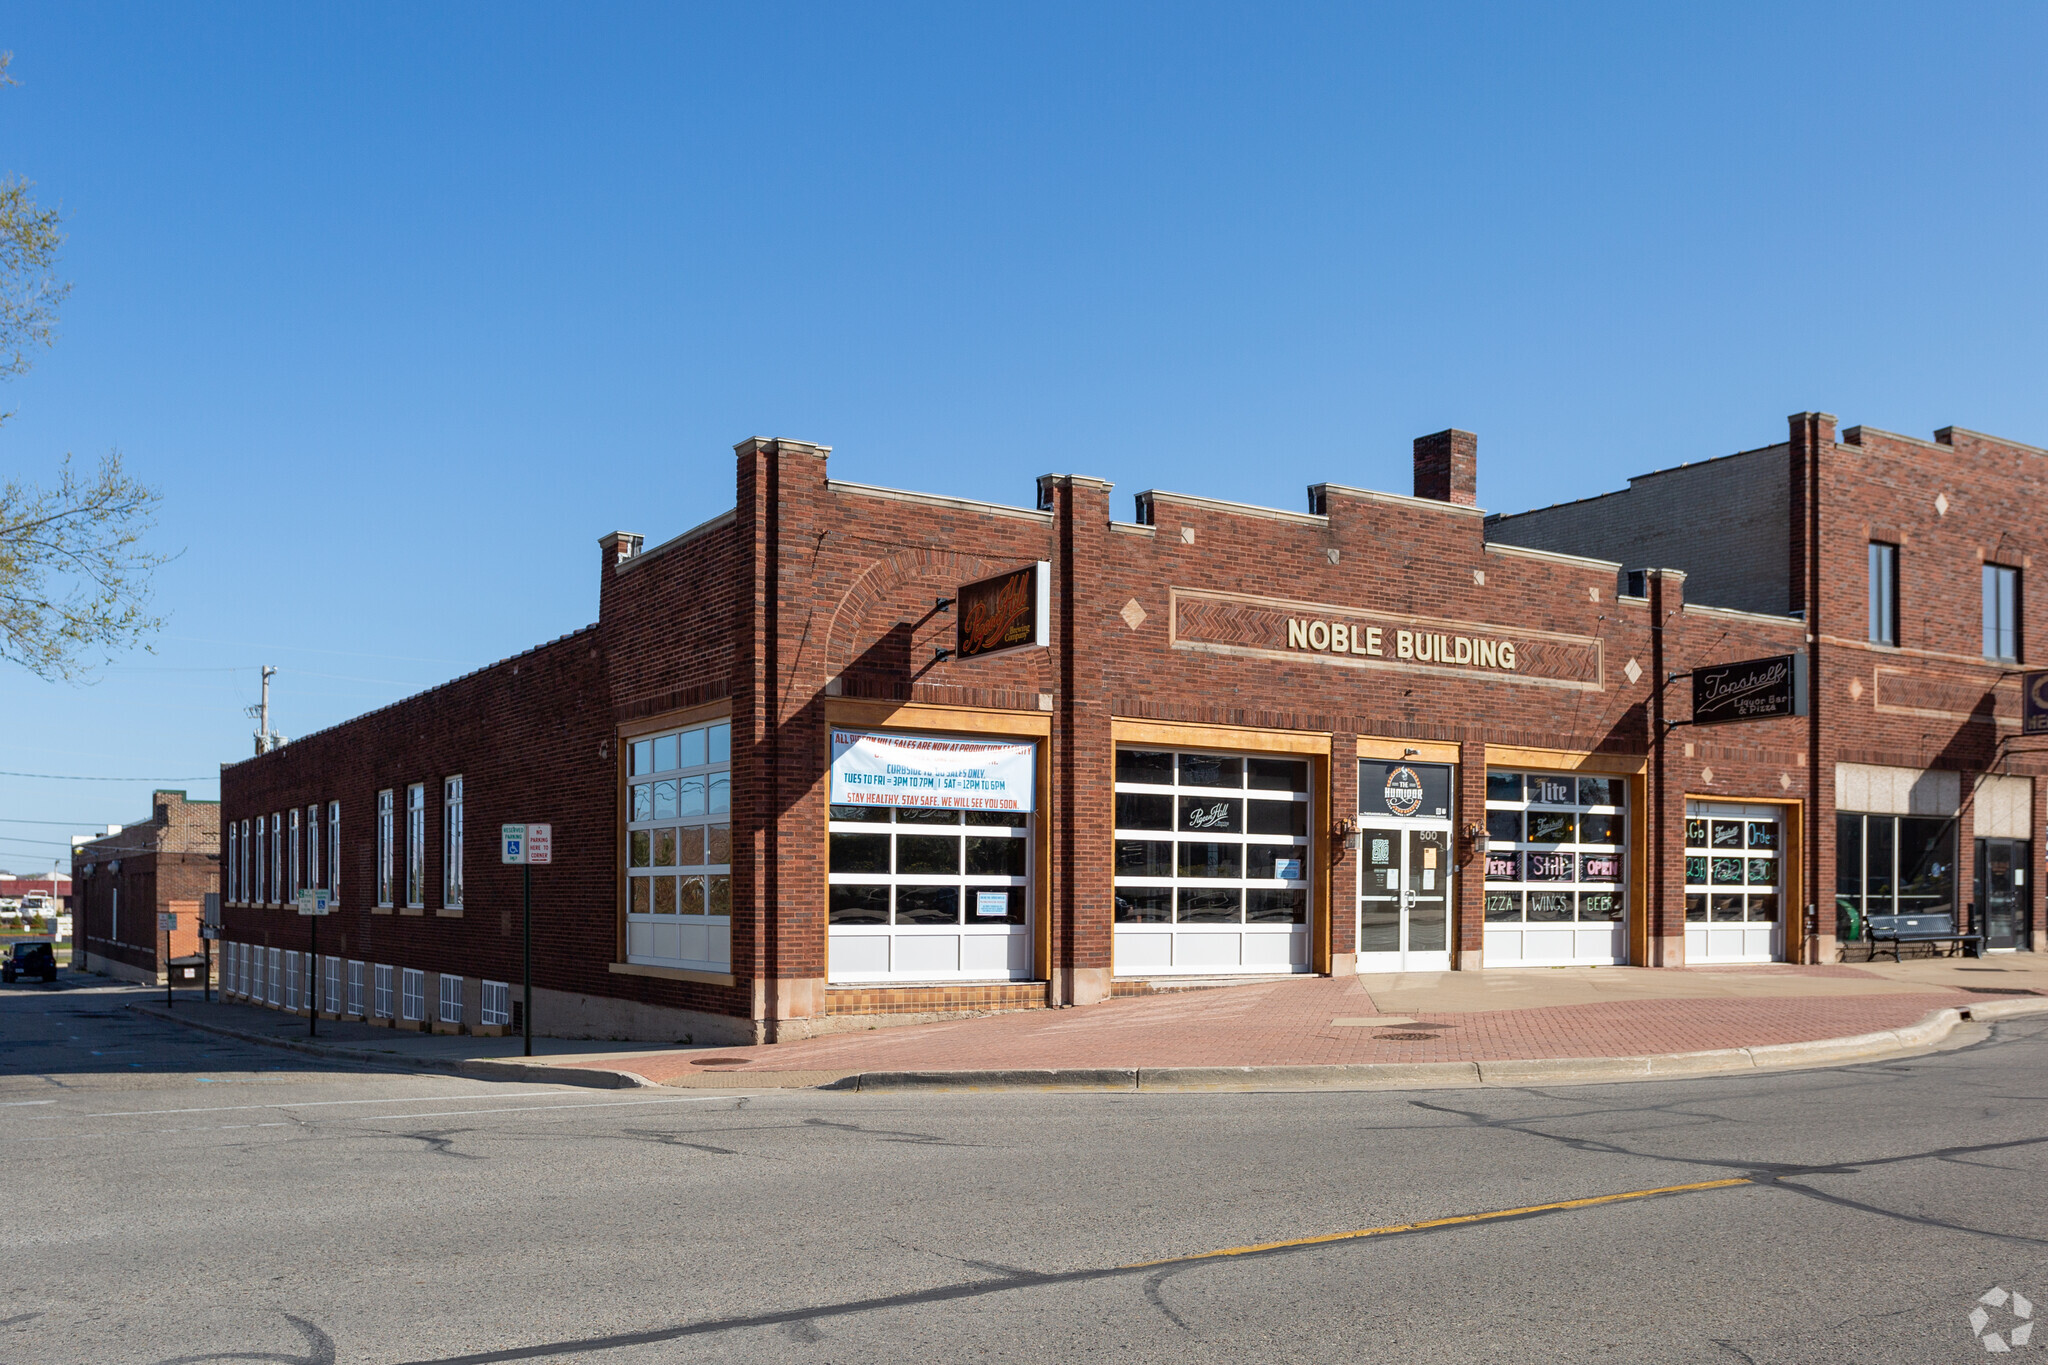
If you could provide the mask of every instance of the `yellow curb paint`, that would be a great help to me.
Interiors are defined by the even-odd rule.
[[[1498,1219],[1543,1212],[1569,1210],[1673,1194],[1747,1185],[1753,1183],[1748,1177],[1732,1178],[1662,1187],[1420,1221],[1221,1249],[1126,1265],[1120,1269],[1139,1269],[1243,1255],[1286,1248],[1332,1243]]]

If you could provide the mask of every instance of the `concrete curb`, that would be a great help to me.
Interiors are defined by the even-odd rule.
[[[1407,1089],[1601,1083],[1813,1068],[1914,1054],[1937,1046],[1965,1021],[1986,1022],[2048,1012],[2048,999],[2026,998],[1934,1010],[1915,1024],[1863,1034],[1809,1041],[1647,1056],[1496,1060],[1471,1062],[1371,1063],[1333,1065],[865,1072],[843,1076],[817,1088],[876,1093],[1026,1090],[1167,1092]],[[750,1073],[726,1073],[733,1089],[746,1088]]]
[[[172,1010],[131,1002],[125,1007],[147,1016],[206,1033],[328,1059],[364,1063],[391,1070],[431,1070],[495,1080],[559,1084],[604,1089],[655,1087],[655,1083],[635,1072],[528,1061],[481,1058],[456,1059],[412,1058],[308,1040],[288,1039],[180,1016]]]

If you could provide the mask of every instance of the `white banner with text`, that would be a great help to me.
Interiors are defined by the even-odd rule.
[[[1030,741],[989,740],[836,729],[831,730],[830,804],[840,805],[1025,812],[1035,809],[1035,744]]]

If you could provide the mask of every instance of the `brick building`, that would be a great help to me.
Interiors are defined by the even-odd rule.
[[[78,968],[144,984],[162,984],[167,969],[165,935],[157,929],[159,913],[177,913],[177,925],[168,938],[171,959],[201,952],[199,929],[206,896],[219,887],[220,861],[217,846],[222,821],[218,802],[189,800],[183,791],[154,791],[150,818],[73,847],[74,963]]]
[[[1830,960],[1841,951],[1828,886],[1844,912],[1972,902],[1957,861],[1984,840],[2016,948],[2033,944],[2032,835],[2042,797],[2013,716],[2018,680],[1975,634],[1978,579],[1994,606],[1994,647],[2023,658],[2024,505],[2044,453],[1956,431],[1924,444],[1798,415],[1786,444],[1643,478],[1608,498],[1491,520],[1475,507],[1477,439],[1453,430],[1416,441],[1413,495],[1315,484],[1302,513],[1149,490],[1122,521],[1102,480],[1048,474],[1029,508],[882,489],[829,477],[826,447],[758,438],[738,445],[735,508],[654,547],[624,531],[601,539],[598,623],[553,643],[223,771],[227,989],[290,1008],[314,981],[323,1007],[416,1027],[502,1026],[520,986],[519,871],[497,861],[500,824],[552,822],[556,860],[534,872],[536,1025],[544,1032],[742,1042],[984,1009],[1059,1006],[1201,977],[1595,963]],[[1685,670],[1771,656],[1800,656],[1811,680],[1807,714],[1691,729]],[[335,890],[317,968],[290,897],[309,884]],[[1880,600],[1890,639],[1866,639],[1865,600]],[[961,585],[1001,577],[1004,594],[963,600]]]

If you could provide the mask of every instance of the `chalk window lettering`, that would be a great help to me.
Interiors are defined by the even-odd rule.
[[[1617,778],[1489,770],[1487,790],[1484,914],[1488,923],[1615,922],[1625,916],[1627,868],[1626,845],[1627,808],[1625,782]]]
[[[1705,806],[1695,803],[1685,822],[1686,919],[1693,923],[1768,923],[1777,921],[1782,913],[1781,826],[1772,808]]]

